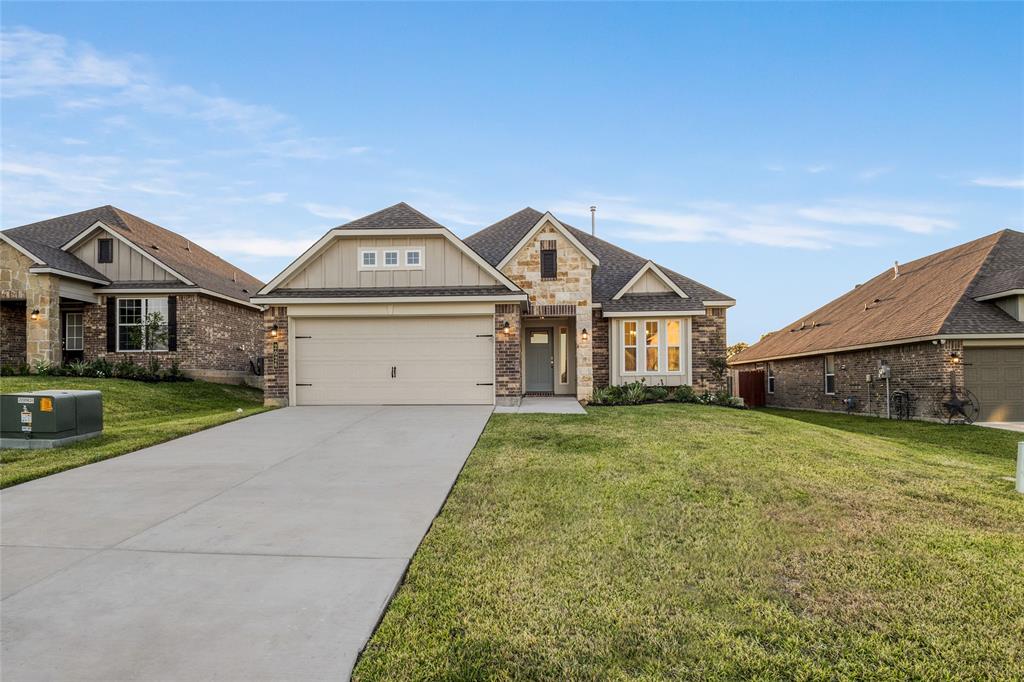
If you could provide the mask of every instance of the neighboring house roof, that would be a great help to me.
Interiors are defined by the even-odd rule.
[[[900,342],[909,339],[949,335],[980,334],[1024,334],[1024,322],[1019,322],[992,302],[978,302],[975,298],[990,290],[994,281],[998,287],[1018,282],[1024,268],[1024,233],[1011,230],[1002,231],[898,266],[898,277],[891,268],[793,323],[769,335],[730,359],[732,365],[783,357],[819,354],[845,348]]]
[[[342,225],[334,229],[418,229],[425,228],[430,229],[443,228],[443,226],[404,202],[394,205]]]
[[[704,310],[704,301],[713,301],[731,305],[734,301],[726,295],[666,268],[658,266],[689,298],[681,298],[674,294],[627,294],[613,301],[613,297],[647,264],[648,260],[560,221],[576,238],[600,260],[600,265],[594,268],[592,283],[593,301],[602,305],[604,310],[667,311]],[[491,264],[497,266],[545,214],[528,207],[464,239],[465,243]]]
[[[240,269],[178,234],[120,209],[109,205],[5,230],[3,234],[34,254],[48,266],[73,273],[110,281],[62,248],[99,222],[169,269],[188,279],[198,287],[235,299],[247,302],[250,296],[262,287],[262,282]]]

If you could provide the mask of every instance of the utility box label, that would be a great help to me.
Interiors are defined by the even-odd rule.
[[[23,406],[22,411],[20,415],[21,429],[22,432],[32,432],[32,413],[27,409],[29,408]]]
[[[35,399],[31,397],[19,397],[18,399],[18,403],[21,404],[34,404]]]

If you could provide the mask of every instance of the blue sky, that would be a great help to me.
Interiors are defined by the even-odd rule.
[[[589,205],[597,204],[599,235],[736,297],[729,321],[730,342],[755,340],[890,266],[1009,226],[1021,230],[1024,216],[1024,9],[1021,4],[683,4],[68,4],[3,3],[2,218],[4,228],[109,202],[187,235],[266,280],[329,227],[404,199],[464,236],[529,204],[586,229]]]

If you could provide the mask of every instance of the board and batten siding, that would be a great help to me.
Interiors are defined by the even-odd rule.
[[[163,281],[174,282],[178,281],[176,277],[143,255],[136,249],[104,230],[98,230],[95,234],[71,250],[75,256],[112,281]],[[113,239],[113,257],[111,263],[98,263],[98,239]]]
[[[493,286],[498,282],[471,258],[446,239],[439,236],[427,236],[422,238],[410,237],[376,238],[338,237],[316,257],[282,284],[281,289],[348,288],[391,288],[433,286]],[[407,269],[404,265],[405,249],[423,249],[423,267],[419,269]],[[359,269],[360,252],[366,249],[378,250],[378,266],[371,269]],[[396,267],[384,267],[383,252],[386,248],[400,251],[400,265]]]
[[[642,294],[665,293],[672,292],[672,289],[658,276],[653,272],[649,270],[625,293],[630,294]]]

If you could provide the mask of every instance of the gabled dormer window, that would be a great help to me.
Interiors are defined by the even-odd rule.
[[[541,277],[542,280],[552,280],[557,278],[557,249],[555,240],[542,240],[540,253]]]

